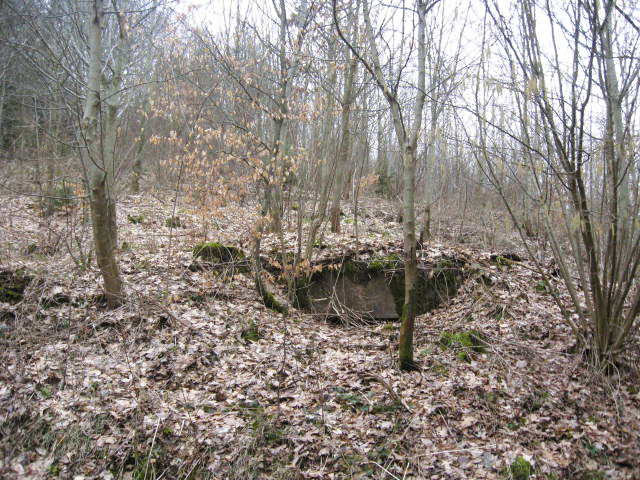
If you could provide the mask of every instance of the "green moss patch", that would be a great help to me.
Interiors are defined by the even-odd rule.
[[[476,330],[468,330],[464,331],[452,332],[445,331],[440,334],[438,342],[444,352],[451,348],[456,351],[456,355],[459,360],[467,362],[471,361],[473,353],[481,354],[486,352],[486,337]]]
[[[534,289],[538,292],[546,294],[557,293],[557,289],[554,287],[552,287],[548,281],[544,279],[540,279],[534,286]]]
[[[0,302],[15,304],[20,302],[23,298],[25,289],[34,278],[26,274],[24,270],[19,270],[13,271],[9,270],[0,271]]]
[[[165,223],[167,227],[173,229],[185,227],[183,223],[179,217],[170,217],[168,218],[167,218]]]
[[[263,302],[266,307],[278,313],[285,314],[289,313],[286,306],[279,302],[271,292],[265,291],[262,295]]]
[[[376,256],[368,263],[367,268],[368,271],[374,274],[380,273],[386,270],[390,270],[398,268],[401,264],[401,260],[399,255],[395,253],[385,256]]]
[[[453,259],[449,258],[444,258],[435,264],[432,270],[432,276],[439,284],[443,284],[445,286],[458,284],[457,279],[461,271],[461,265]]]
[[[343,263],[341,271],[343,272],[341,273],[357,273],[366,269],[366,265],[360,262],[350,261],[348,261]]]
[[[241,338],[247,342],[252,343],[257,341],[263,338],[262,334],[259,329],[255,322],[251,320],[248,326],[242,330],[241,334]]]
[[[447,377],[449,373],[448,369],[443,365],[439,364],[436,364],[429,367],[428,370],[436,374],[441,377]]]
[[[531,464],[521,456],[518,456],[510,466],[509,469],[510,478],[514,480],[528,480],[534,472],[534,470]]]

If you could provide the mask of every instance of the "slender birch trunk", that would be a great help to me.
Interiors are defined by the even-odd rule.
[[[426,12],[437,2],[431,2],[428,7],[424,0],[417,0],[418,26],[418,69],[415,101],[413,107],[413,122],[410,126],[406,123],[398,97],[398,93],[387,81],[383,72],[370,16],[369,2],[363,1],[363,14],[371,64],[360,55],[338,29],[340,36],[350,47],[354,54],[372,75],[388,103],[397,137],[402,153],[403,175],[403,230],[405,273],[405,300],[401,317],[402,323],[399,336],[399,353],[400,369],[411,370],[417,368],[413,356],[413,342],[415,318],[417,267],[415,223],[415,176],[417,143],[422,123],[422,117],[426,96],[425,88],[426,82]],[[333,0],[334,20],[338,26],[336,14],[336,0]]]
[[[305,253],[305,259],[311,262],[311,258],[313,251],[313,245],[316,239],[319,230],[324,220],[329,202],[329,193],[333,182],[330,170],[332,164],[330,152],[334,151],[330,144],[331,134],[334,118],[334,103],[329,92],[323,102],[324,116],[322,124],[320,146],[321,163],[318,174],[319,180],[319,203],[310,227]],[[329,86],[333,86],[336,82],[337,76],[337,65],[335,57],[335,41],[332,41],[329,46],[329,55],[330,61],[328,69],[328,74]]]
[[[340,202],[344,191],[346,172],[352,148],[352,136],[350,130],[350,123],[351,111],[354,98],[354,81],[357,69],[357,59],[352,54],[351,56],[346,74],[342,102],[341,126],[340,145],[338,153],[336,169],[334,196],[330,213],[331,227],[331,232],[340,232]]]
[[[102,0],[92,0],[91,11],[87,24],[87,34],[89,49],[89,64],[87,78],[87,89],[81,128],[85,147],[81,157],[86,179],[92,216],[94,238],[97,262],[103,278],[105,294],[109,306],[113,308],[120,304],[123,296],[122,283],[115,253],[115,205],[112,200],[113,188],[113,170],[109,170],[109,163],[105,154],[105,140],[102,135],[100,117],[101,101],[102,32],[103,10]]]

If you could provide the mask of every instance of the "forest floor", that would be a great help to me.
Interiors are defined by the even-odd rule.
[[[85,265],[90,228],[78,206],[43,219],[35,200],[23,197],[0,199],[0,281],[18,272],[31,279],[20,302],[0,305],[0,478],[240,479],[355,478],[404,479],[640,479],[640,401],[638,365],[640,342],[634,338],[627,361],[617,373],[606,376],[587,366],[547,289],[556,288],[564,295],[561,283],[546,286],[527,260],[504,264],[491,262],[491,254],[514,250],[518,242],[497,244],[503,250],[485,251],[469,239],[483,236],[468,223],[443,221],[435,240],[420,254],[424,256],[465,256],[480,268],[482,275],[470,275],[451,301],[418,318],[414,346],[421,371],[401,372],[396,363],[397,325],[383,323],[345,326],[294,310],[286,317],[262,306],[249,273],[190,269],[193,246],[204,238],[247,248],[256,210],[229,205],[206,222],[183,206],[177,211],[161,194],[124,197],[118,211],[121,267],[128,299],[123,307],[110,311],[102,307],[96,262]],[[345,206],[344,234],[325,234],[321,242],[331,254],[401,247],[401,225],[395,222],[391,203],[368,197],[362,202],[356,240],[353,213]],[[473,331],[482,336],[484,346],[476,349],[454,342],[447,348],[442,335]],[[265,237],[263,251],[268,253],[278,239]],[[295,234],[287,231],[284,241],[295,250]],[[176,216],[181,220],[169,229],[166,218]]]

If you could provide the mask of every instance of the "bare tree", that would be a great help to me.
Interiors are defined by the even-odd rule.
[[[189,110],[190,126],[180,133],[184,140],[179,156],[184,159],[190,174],[206,179],[213,175],[216,179],[207,184],[226,181],[220,178],[221,170],[245,168],[248,172],[244,186],[254,182],[261,194],[262,216],[270,218],[268,223],[261,219],[255,225],[255,231],[252,237],[254,257],[260,254],[261,235],[269,230],[279,235],[283,264],[289,261],[284,240],[286,188],[293,183],[299,159],[304,157],[304,153],[297,143],[297,126],[307,113],[297,102],[304,95],[303,80],[309,56],[305,54],[307,35],[313,26],[312,21],[317,10],[317,3],[311,0],[299,0],[292,10],[284,0],[273,0],[270,5],[255,5],[265,13],[259,18],[268,24],[266,29],[254,19],[236,19],[235,39],[230,32],[221,36],[205,27],[188,29],[196,43],[187,47],[212,60],[207,67],[207,78],[199,78],[197,73],[189,74],[189,90],[196,86],[200,96],[195,109]],[[218,166],[203,174],[200,167],[193,161],[196,149],[212,154],[209,158],[216,158]],[[258,267],[256,273],[256,285],[266,303],[269,295]],[[294,291],[293,285],[297,256],[292,265],[285,270],[290,293]],[[194,72],[201,72],[201,65],[194,65]],[[254,258],[254,266],[260,267],[259,258]],[[225,92],[218,97],[214,92]],[[208,127],[205,135],[203,124]]]
[[[115,146],[119,94],[122,71],[121,51],[124,47],[125,35],[125,28],[119,16],[119,39],[111,84],[106,100],[107,108],[105,122],[101,114],[103,98],[101,83],[101,73],[103,65],[103,25],[104,19],[103,0],[93,0],[86,24],[87,37],[89,54],[84,111],[81,124],[80,139],[85,148],[81,148],[81,158],[87,184],[92,215],[92,219],[97,262],[102,274],[107,300],[110,306],[115,307],[123,300],[122,282],[116,258],[117,240],[117,229],[115,221],[114,162],[113,154]]]
[[[347,63],[342,98],[340,103],[342,111],[341,116],[340,127],[341,131],[336,164],[335,185],[333,199],[330,212],[331,230],[334,232],[340,232],[340,203],[345,186],[348,162],[350,158],[353,142],[351,127],[351,113],[355,95],[355,88],[354,84],[357,71],[358,60],[349,48],[345,45],[347,49],[346,56]],[[358,24],[354,22],[350,36],[350,43],[357,45],[356,39]],[[359,0],[354,8],[349,15],[357,17],[359,10]]]
[[[574,307],[569,309],[555,292],[551,291],[580,343],[596,364],[610,366],[622,351],[626,341],[637,328],[637,317],[640,313],[640,290],[637,285],[640,262],[640,231],[637,220],[640,210],[639,197],[631,191],[631,178],[637,178],[637,149],[634,145],[635,106],[638,98],[638,77],[640,70],[635,40],[617,45],[618,53],[614,52],[614,39],[634,38],[622,32],[638,32],[632,17],[613,1],[569,2],[565,19],[559,20],[549,1],[542,6],[529,0],[520,3],[517,18],[524,40],[524,49],[517,48],[517,36],[501,12],[497,2],[487,3],[487,12],[493,19],[512,66],[519,70],[518,79],[512,82],[512,91],[522,97],[521,105],[531,101],[539,116],[539,127],[535,134],[541,143],[527,135],[503,131],[533,154],[524,158],[543,158],[545,163],[528,163],[540,198],[548,185],[544,177],[552,178],[552,187],[561,201],[551,204],[545,219],[546,230],[554,256]],[[496,172],[489,144],[483,142],[485,164],[494,184],[499,188],[516,225],[520,225],[517,214],[504,194],[504,183]],[[539,37],[540,26],[544,21],[552,35],[549,41],[542,42]],[[530,120],[521,115],[528,110],[520,108],[520,121],[527,125]],[[602,102],[594,91],[599,87],[602,95]],[[600,118],[601,122],[590,122],[591,117]],[[589,175],[594,171],[600,171],[602,175]]]
[[[371,75],[382,93],[389,106],[402,157],[403,179],[403,222],[405,281],[405,299],[401,318],[402,322],[399,339],[399,352],[400,368],[408,370],[416,368],[413,356],[413,337],[416,307],[416,292],[415,288],[417,277],[416,239],[415,224],[415,181],[417,144],[421,128],[423,111],[426,95],[425,89],[426,79],[425,59],[426,55],[426,14],[438,1],[428,2],[417,0],[415,14],[417,18],[417,48],[416,57],[417,67],[412,119],[410,124],[406,111],[401,102],[399,87],[399,79],[404,66],[399,67],[397,81],[387,78],[384,74],[378,45],[371,18],[370,1],[363,0],[363,19],[368,50],[367,55],[355,48],[342,32],[338,15],[337,0],[333,0],[333,18],[340,36]],[[407,58],[400,58],[401,65],[406,66]],[[402,23],[403,31],[406,26]]]
[[[445,141],[443,137],[445,129],[442,120],[443,114],[449,106],[452,97],[458,87],[463,42],[462,38],[467,20],[466,16],[456,24],[446,18],[446,9],[441,9],[438,16],[433,16],[433,24],[430,28],[432,41],[428,45],[426,50],[427,76],[427,93],[429,101],[428,117],[428,133],[425,138],[423,208],[422,226],[420,230],[420,243],[427,241],[431,236],[431,229],[432,207],[435,201],[435,172],[440,165],[437,161],[438,155],[442,155],[445,148]],[[453,46],[452,38],[457,34],[457,47],[451,58],[447,59],[444,45]]]
[[[330,193],[332,188],[336,155],[332,140],[333,136],[335,113],[335,85],[337,81],[337,58],[336,45],[338,40],[332,28],[327,36],[328,50],[324,70],[318,74],[318,82],[321,88],[316,95],[320,96],[320,106],[322,113],[322,123],[316,130],[319,137],[311,151],[311,158],[318,158],[319,162],[315,174],[315,194],[314,203],[310,209],[311,222],[307,239],[304,259],[310,262],[313,254],[313,247],[326,216]]]
[[[122,148],[123,114],[134,101],[137,84],[141,83],[144,62],[139,61],[143,49],[151,44],[152,30],[158,25],[160,0],[93,0],[85,2],[62,0],[58,2],[13,2],[8,6],[22,35],[3,35],[3,39],[21,61],[21,67],[39,82],[33,85],[34,137],[38,160],[45,147],[49,146],[47,173],[50,190],[56,167],[53,163],[59,149],[75,146],[79,154],[82,173],[90,204],[97,261],[103,279],[107,303],[113,307],[122,302],[122,282],[119,274],[116,256],[117,245],[116,202],[118,178],[124,171],[126,150]],[[138,33],[146,29],[134,46],[130,38],[133,31]]]

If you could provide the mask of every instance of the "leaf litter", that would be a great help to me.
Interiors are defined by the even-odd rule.
[[[510,466],[520,457],[532,466],[535,478],[638,478],[640,470],[640,395],[638,391],[637,338],[630,354],[630,368],[605,378],[585,365],[552,297],[536,287],[540,280],[525,260],[503,268],[491,260],[492,252],[461,244],[432,242],[420,253],[426,258],[448,256],[468,258],[473,271],[450,302],[418,318],[414,348],[421,371],[401,373],[396,364],[397,325],[375,324],[351,326],[331,324],[299,311],[286,318],[262,306],[249,273],[190,270],[193,244],[209,239],[244,247],[256,217],[248,207],[228,206],[207,226],[184,205],[178,212],[181,228],[166,226],[174,206],[140,195],[125,198],[119,211],[120,240],[129,246],[120,252],[121,269],[127,288],[127,304],[116,311],[106,311],[99,302],[99,276],[94,266],[79,268],[80,253],[70,241],[50,255],[23,255],[27,245],[51,242],[28,200],[14,197],[3,202],[2,270],[24,269],[34,276],[21,304],[1,304],[0,439],[0,475],[9,478],[375,478],[494,479],[509,478]],[[401,225],[390,221],[392,205],[375,199],[365,203],[357,236],[354,225],[346,225],[343,235],[325,234],[317,259],[357,252],[400,251]],[[480,332],[484,348],[475,351],[455,342],[445,349],[440,341],[443,332]],[[46,228],[68,236],[68,213],[50,219]],[[263,240],[265,256],[280,245],[280,239],[269,235]],[[286,232],[287,249],[296,250],[296,232]],[[128,215],[144,218],[142,222],[127,222]],[[255,339],[242,334],[254,328]]]

